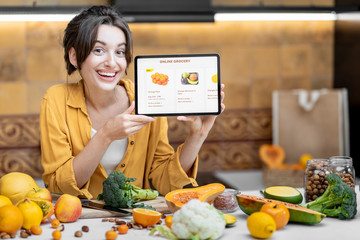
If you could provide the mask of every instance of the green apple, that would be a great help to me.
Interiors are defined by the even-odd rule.
[[[182,74],[182,76],[185,80],[189,75],[189,73],[185,72]]]
[[[47,200],[51,202],[52,202],[52,198],[51,194],[49,190],[45,188],[34,188],[28,192],[26,196],[26,197],[38,199]]]

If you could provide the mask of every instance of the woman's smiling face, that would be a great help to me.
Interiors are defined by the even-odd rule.
[[[125,73],[127,66],[125,55],[126,47],[126,40],[125,35],[122,30],[117,27],[103,24],[98,29],[97,39],[93,49],[82,65],[80,73],[85,82],[88,87],[96,87],[106,91],[113,90]]]

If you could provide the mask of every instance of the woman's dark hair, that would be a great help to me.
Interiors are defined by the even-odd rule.
[[[77,62],[77,67],[81,70],[81,66],[92,50],[95,44],[99,26],[105,24],[120,28],[124,32],[126,39],[126,45],[125,56],[128,67],[132,59],[132,35],[128,25],[126,22],[115,9],[109,6],[93,6],[84,10],[70,21],[66,27],[63,42],[64,52],[64,56],[66,64],[67,74],[71,74],[77,69],[70,63],[69,56],[69,51],[72,47],[75,49]]]

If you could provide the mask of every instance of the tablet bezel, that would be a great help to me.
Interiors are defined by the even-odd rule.
[[[160,116],[189,116],[212,115],[219,115],[221,112],[221,93],[220,70],[220,55],[215,53],[209,53],[207,54],[184,54],[162,55],[141,55],[135,56],[134,61],[134,73],[135,81],[134,79],[135,91],[135,114],[139,115],[143,115],[155,117]],[[218,111],[216,112],[202,112],[186,113],[188,112],[180,113],[139,113],[138,110],[138,103],[139,99],[138,88],[138,75],[137,71],[138,65],[137,59],[156,58],[183,58],[185,57],[216,57],[217,63],[217,82],[218,102],[217,100],[218,106]]]

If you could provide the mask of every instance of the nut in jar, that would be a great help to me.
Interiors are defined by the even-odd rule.
[[[330,163],[330,167],[331,173],[335,173],[339,175],[345,183],[353,189],[355,188],[355,170],[353,166],[353,162],[351,157],[345,156],[333,156],[329,158]]]
[[[326,178],[330,173],[329,162],[327,159],[312,159],[307,161],[307,166],[305,172],[304,180],[305,190],[305,201],[308,202],[313,201],[324,193],[328,185],[328,182]]]

